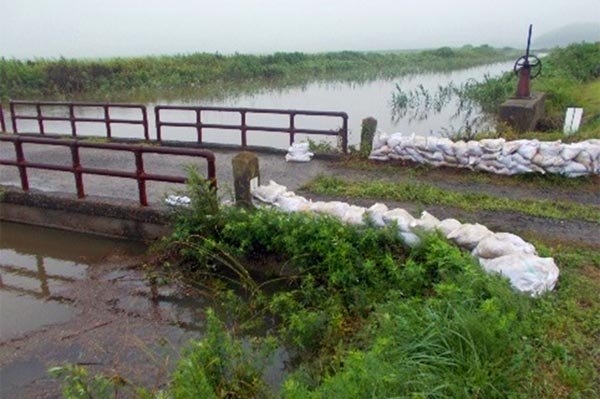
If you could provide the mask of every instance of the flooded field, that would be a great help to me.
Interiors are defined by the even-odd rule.
[[[259,88],[243,94],[204,95],[200,92],[187,91],[179,97],[173,92],[163,98],[157,93],[158,99],[148,102],[150,133],[151,138],[155,138],[154,118],[152,107],[157,104],[184,105],[205,105],[231,107],[244,107],[341,111],[348,113],[350,134],[349,143],[353,145],[359,144],[361,120],[369,115],[379,120],[379,128],[383,131],[424,134],[445,134],[459,129],[465,122],[456,116],[457,103],[451,103],[439,113],[430,115],[425,120],[412,120],[408,116],[394,121],[391,100],[397,85],[406,91],[422,86],[426,89],[435,91],[440,86],[452,82],[459,84],[471,79],[481,80],[485,75],[496,76],[511,69],[513,62],[501,62],[450,72],[406,75],[395,79],[380,79],[359,83],[337,82],[314,82],[299,87],[279,88]],[[248,144],[284,148],[288,146],[288,135],[274,132],[248,132]],[[296,128],[313,128],[337,130],[341,127],[340,119],[324,117],[297,118]],[[240,144],[240,131],[230,130],[205,129],[204,140],[208,142],[234,144]],[[167,140],[191,141],[196,139],[195,128],[165,127],[163,131],[163,138]],[[235,124],[240,122],[240,113],[203,112],[203,123]],[[251,115],[247,121],[250,125],[288,126],[289,118],[282,116]],[[114,137],[143,137],[142,126],[117,125],[113,130]],[[164,113],[165,119],[176,122],[194,122],[195,114],[171,111]],[[103,124],[79,123],[78,132],[83,135],[104,134]],[[111,116],[117,118],[140,119],[140,110],[111,110]],[[69,122],[47,122],[47,132],[70,133]],[[37,121],[19,121],[19,131],[37,131]],[[78,116],[101,117],[103,109],[92,109],[81,110]],[[44,114],[67,116],[68,111],[44,107]],[[335,144],[334,139],[321,136],[309,136],[313,140]],[[130,98],[116,95],[111,101],[134,101]],[[35,109],[22,109],[22,113],[31,115],[35,114]],[[296,140],[302,140],[308,137],[298,134]],[[475,112],[472,117],[480,116]]]

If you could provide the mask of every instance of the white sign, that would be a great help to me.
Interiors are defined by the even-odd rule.
[[[253,192],[257,187],[258,189],[259,182],[259,178],[257,177],[250,179],[250,191]]]
[[[566,113],[563,131],[565,135],[569,135],[577,132],[579,128],[581,121],[583,113],[583,108],[568,108]]]

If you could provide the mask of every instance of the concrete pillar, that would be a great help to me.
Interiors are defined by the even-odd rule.
[[[238,206],[251,207],[252,203],[251,189],[252,189],[260,184],[259,163],[256,154],[249,152],[241,152],[232,159],[233,173],[234,181],[235,201]]]
[[[511,127],[516,131],[520,133],[530,131],[534,131],[538,122],[544,115],[544,111],[545,93],[533,93],[531,97],[523,99],[519,98],[512,98],[507,100],[502,104],[500,105],[499,114],[500,120]]]
[[[372,148],[372,144],[374,135],[377,129],[377,120],[372,117],[368,117],[362,120],[361,137],[360,148],[360,152],[367,155],[371,153]]]

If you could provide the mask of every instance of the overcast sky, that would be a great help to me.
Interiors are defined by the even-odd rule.
[[[376,50],[488,44],[496,46],[525,46],[528,23],[534,23],[534,37],[561,26],[577,22],[600,22],[600,0],[313,0],[219,0],[212,1],[194,0],[0,0],[0,56],[22,58],[45,57],[94,57],[201,52],[239,53],[268,53],[276,51],[295,51]]]

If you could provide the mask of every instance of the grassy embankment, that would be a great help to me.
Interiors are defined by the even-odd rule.
[[[146,100],[167,96],[169,91],[176,91],[180,97],[187,90],[208,94],[221,94],[233,90],[255,90],[275,85],[297,84],[317,80],[352,81],[363,81],[425,71],[443,71],[463,68],[513,58],[517,52],[510,49],[495,49],[485,45],[478,47],[467,46],[455,49],[445,48],[399,53],[355,52],[350,51],[318,54],[290,53],[276,53],[272,55],[225,55],[201,53],[185,55],[87,60],[63,59],[39,59],[24,61],[1,58],[0,63],[0,100],[11,98],[72,98],[76,96],[112,99],[116,97]]]
[[[546,93],[546,117],[541,121],[540,131],[518,134],[506,127],[499,126],[497,134],[481,134],[485,135],[499,135],[508,139],[521,138],[535,138],[546,140],[580,141],[589,138],[600,138],[600,43],[589,43],[572,45],[565,48],[552,50],[550,54],[542,59],[543,67],[542,74],[532,82],[532,90]],[[493,117],[497,116],[500,104],[513,95],[516,89],[517,78],[512,71],[496,78],[487,78],[479,82],[471,82],[458,86],[452,84],[433,93],[422,91],[403,92],[399,90],[393,97],[393,102],[397,112],[410,112],[419,115],[433,112],[453,98],[460,98],[465,110],[477,105],[487,114]],[[584,107],[584,120],[580,131],[576,134],[567,137],[561,132],[566,108],[571,106]]]
[[[355,181],[321,175],[304,185],[303,189],[316,194],[352,199],[356,198],[410,202],[420,205],[438,205],[454,207],[470,211],[495,211],[516,212],[532,216],[555,219],[577,219],[600,223],[600,207],[570,202],[540,199],[512,199],[504,197],[499,197],[484,193],[465,192],[440,188],[428,183],[412,181],[392,183],[380,180],[362,181]]]
[[[411,249],[404,246],[394,228],[379,229],[344,225],[336,219],[299,214],[287,215],[274,210],[220,209],[201,185],[191,191],[192,207],[179,215],[173,235],[165,241],[158,264],[169,277],[204,290],[211,286],[225,308],[229,319],[219,320],[212,311],[207,312],[207,331],[204,337],[189,344],[164,390],[146,391],[119,377],[90,376],[84,368],[72,366],[52,371],[65,379],[65,397],[115,397],[117,391],[128,391],[142,398],[390,398],[586,398],[599,396],[599,369],[600,255],[597,251],[557,246],[552,248],[536,243],[542,256],[554,256],[562,273],[556,290],[536,299],[515,293],[504,278],[485,274],[469,255],[438,236],[425,236],[421,246]],[[274,292],[255,282],[243,265],[274,262],[291,270],[284,290]],[[285,347],[292,359],[279,390],[270,389],[264,377],[265,360],[275,347]],[[247,302],[211,280],[234,281],[246,289]],[[278,320],[277,325],[266,328],[263,320]]]

